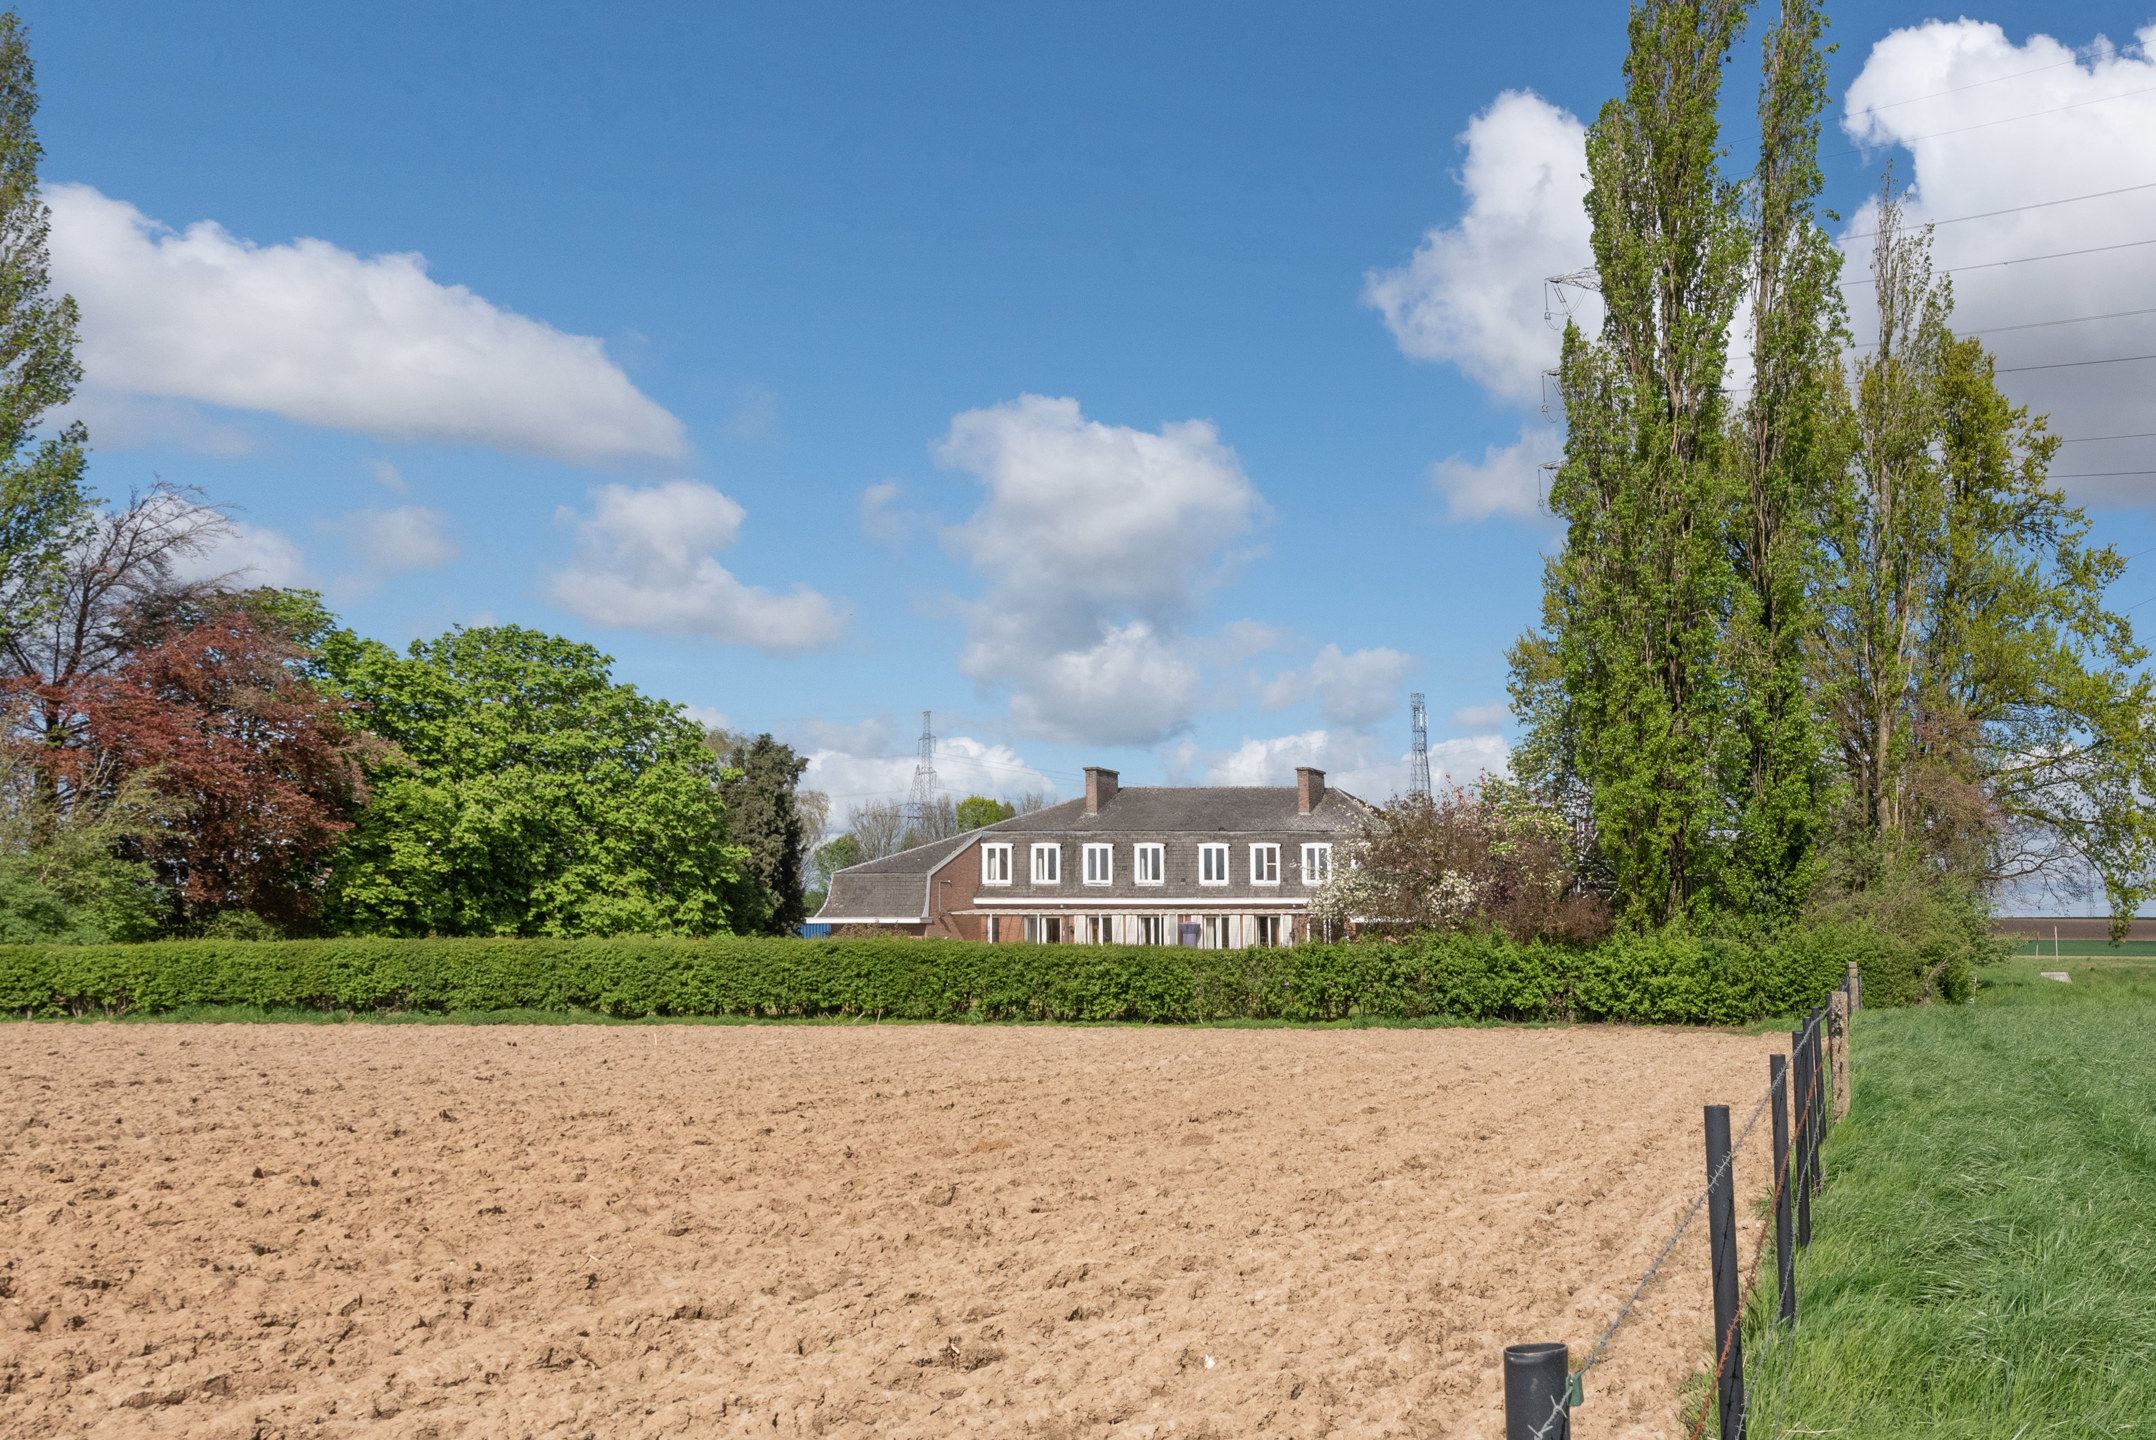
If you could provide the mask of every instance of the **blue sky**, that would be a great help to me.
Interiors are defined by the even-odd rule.
[[[647,6],[634,13],[548,5],[25,4],[40,76],[57,274],[82,297],[95,484],[110,496],[162,476],[234,507],[243,529],[216,559],[322,589],[353,626],[399,644],[458,624],[510,619],[591,640],[638,686],[812,750],[838,806],[903,791],[919,710],[935,710],[955,790],[1072,789],[1083,763],[1119,765],[1128,783],[1173,778],[1278,782],[1312,759],[1375,794],[1401,783],[1408,690],[1428,692],[1439,761],[1464,777],[1503,756],[1504,646],[1533,619],[1548,525],[1534,512],[1534,463],[1553,441],[1532,394],[1540,349],[1555,349],[1541,277],[1586,259],[1570,145],[1619,77],[1622,6]],[[1936,219],[2156,180],[2155,68],[2135,37],[2153,13],[2110,5],[2021,5],[1958,16],[1905,4],[1838,7],[1834,85],[1875,108],[1829,141],[1832,200],[1854,218],[1890,155]],[[2077,438],[2058,467],[2127,551],[2156,545],[2143,505],[2156,442],[2096,438],[2156,431],[2148,365],[2025,373],[2011,382]],[[2148,250],[1958,276],[1967,324],[2024,324],[2156,305]],[[2156,233],[2156,205],[2145,192],[1940,228],[1941,261],[1974,263]],[[2001,356],[2040,363],[2156,352],[2156,324],[2128,317],[1998,336]],[[2122,601],[2156,597],[2156,572],[2124,581]]]

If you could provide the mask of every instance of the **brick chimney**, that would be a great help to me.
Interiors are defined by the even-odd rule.
[[[1325,793],[1325,776],[1322,770],[1306,766],[1297,768],[1297,794],[1298,814],[1307,816],[1318,806]]]
[[[1116,771],[1100,767],[1086,767],[1084,772],[1085,778],[1084,814],[1089,817],[1099,815],[1102,806],[1116,794],[1119,788],[1119,777]]]

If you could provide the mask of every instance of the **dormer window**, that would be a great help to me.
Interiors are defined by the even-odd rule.
[[[1113,846],[1109,843],[1089,843],[1084,846],[1084,884],[1102,886],[1113,882]]]
[[[1330,879],[1332,872],[1332,845],[1328,843],[1304,843],[1301,850],[1303,883],[1308,886],[1317,886]]]
[[[985,844],[981,847],[981,880],[984,885],[1006,886],[1011,883],[1012,846],[1007,843]]]
[[[1280,881],[1280,847],[1276,842],[1250,845],[1250,881],[1256,885],[1278,885]]]
[[[1211,886],[1225,886],[1228,882],[1228,848],[1226,844],[1208,843],[1200,845],[1200,884]]]
[[[1159,843],[1141,843],[1133,846],[1133,872],[1135,883],[1140,885],[1157,886],[1164,883],[1164,846]]]
[[[1060,883],[1060,864],[1061,848],[1058,843],[1034,844],[1031,851],[1032,867],[1031,873],[1033,883],[1037,885],[1055,885]]]

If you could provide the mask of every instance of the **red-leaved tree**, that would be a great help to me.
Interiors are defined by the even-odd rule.
[[[347,703],[317,691],[299,671],[304,651],[274,617],[241,597],[219,596],[144,619],[141,642],[105,673],[81,678],[69,699],[82,716],[83,744],[52,754],[74,787],[94,785],[98,775],[144,775],[183,812],[144,846],[170,897],[177,926],[189,929],[222,912],[244,909],[286,929],[301,927],[314,915],[331,851],[365,796],[361,765],[373,743],[346,720]]]

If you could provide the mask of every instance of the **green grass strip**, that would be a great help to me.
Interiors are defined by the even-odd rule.
[[[1996,1437],[2000,1440],[2156,1435],[2156,962],[2051,957],[1994,966],[1974,1004],[1861,1014],[1853,1034],[1853,1109],[1828,1143],[1826,1189],[1814,1206],[1814,1242],[1799,1262],[1799,1321],[1793,1337],[1771,1339],[1765,1322],[1774,1285],[1765,1277],[1751,1319],[1748,1357],[1753,1437],[1796,1435]],[[2066,969],[2071,984],[2040,979],[2044,969]]]

